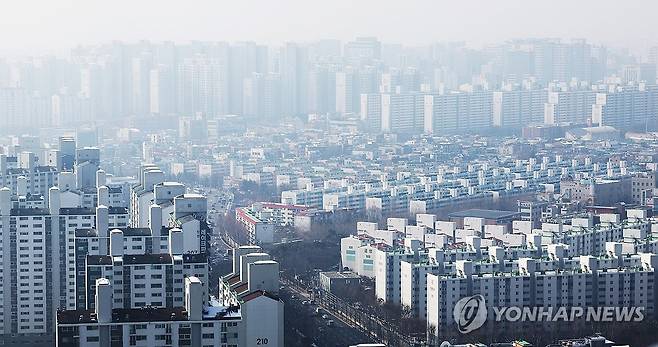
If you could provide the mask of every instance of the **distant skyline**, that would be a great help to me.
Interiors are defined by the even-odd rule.
[[[476,1],[435,1],[425,0],[397,1],[351,0],[309,1],[296,0],[264,1],[248,0],[236,1],[191,0],[187,1],[117,0],[111,2],[92,0],[23,0],[19,1],[6,1],[0,14],[0,53],[32,54],[43,53],[65,54],[71,48],[79,44],[94,44],[117,40],[132,42],[141,40],[186,42],[192,40],[215,41],[238,41],[247,40],[273,45],[288,41],[309,41],[324,39],[350,40],[358,36],[377,36],[382,42],[417,46],[439,41],[464,41],[473,47],[523,37],[585,38],[593,42],[618,47],[627,47],[637,53],[645,53],[647,48],[658,44],[658,22],[653,18],[658,9],[658,2],[633,0],[576,0],[530,1],[526,0]]]

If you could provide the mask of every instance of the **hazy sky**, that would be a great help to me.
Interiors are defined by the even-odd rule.
[[[356,36],[374,35],[384,41],[413,45],[445,40],[464,40],[473,45],[501,41],[516,37],[582,37],[616,46],[629,46],[636,50],[641,50],[658,43],[658,1],[650,0],[413,0],[328,0],[322,1],[304,0],[214,0],[103,0],[0,0],[0,51],[16,50],[25,51],[45,50],[62,52],[79,43],[97,43],[116,39],[130,41],[142,39],[184,41],[193,40],[252,40],[263,43],[276,44],[287,40],[304,41],[325,38],[351,39]]]

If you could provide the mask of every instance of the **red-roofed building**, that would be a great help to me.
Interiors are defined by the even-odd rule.
[[[236,221],[240,223],[244,228],[248,236],[249,241],[251,244],[274,243],[274,232],[275,226],[272,222],[263,221],[253,214],[249,208],[236,208]]]

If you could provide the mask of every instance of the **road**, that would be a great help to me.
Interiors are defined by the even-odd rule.
[[[284,281],[284,287],[280,294],[285,303],[286,310],[285,314],[286,326],[286,330],[293,332],[286,335],[286,346],[310,346],[314,345],[320,347],[341,347],[371,342],[367,335],[363,334],[360,330],[349,322],[343,320],[337,315],[324,309],[318,314],[315,313],[317,305],[309,303],[313,298],[312,295],[303,289]],[[333,320],[333,325],[328,327],[327,323],[329,320]]]

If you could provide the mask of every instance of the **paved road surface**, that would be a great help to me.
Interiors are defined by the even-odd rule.
[[[286,346],[307,346],[312,343],[319,347],[343,347],[363,343],[372,342],[366,335],[361,332],[349,322],[344,321],[337,316],[325,310],[316,315],[314,310],[319,306],[312,304],[301,304],[312,299],[310,294],[304,290],[286,283],[280,295],[286,304],[286,330],[291,329],[297,334],[295,341],[292,341],[287,334]],[[334,320],[334,326],[327,326],[328,320]],[[321,316],[326,316],[326,319]]]

